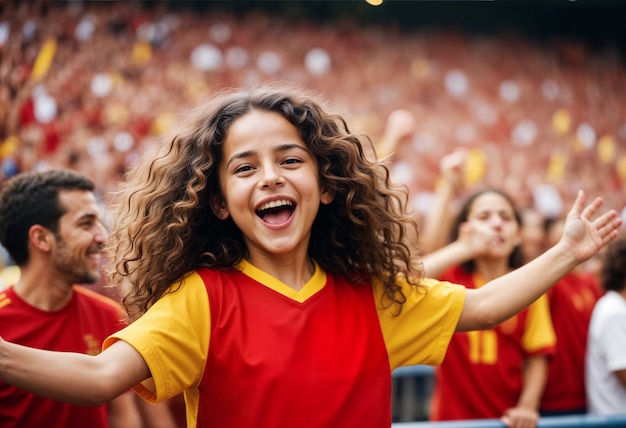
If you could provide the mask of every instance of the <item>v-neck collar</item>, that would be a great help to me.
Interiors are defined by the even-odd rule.
[[[244,259],[236,267],[239,271],[263,285],[291,299],[301,303],[305,301],[314,295],[322,289],[326,283],[326,274],[324,270],[320,268],[318,264],[314,261],[315,269],[314,273],[301,290],[295,290],[275,277],[261,270]]]

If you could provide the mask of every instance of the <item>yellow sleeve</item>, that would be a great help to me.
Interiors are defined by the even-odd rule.
[[[104,350],[118,340],[122,340],[128,343],[140,353],[148,365],[153,377],[132,388],[149,403],[154,403],[173,397],[179,393],[196,386],[202,378],[207,358],[210,338],[210,313],[207,290],[198,273],[193,273],[185,277],[178,290],[166,294],[160,299],[142,316],[127,327],[107,338],[103,345]]]
[[[422,282],[423,288],[413,288],[403,281],[402,288],[407,300],[398,316],[393,315],[394,307],[385,308],[379,307],[378,312],[379,319],[389,358],[391,371],[401,366],[420,364],[437,365],[442,361],[459,319],[464,304],[466,288],[460,285],[425,278]]]
[[[526,353],[530,354],[539,353],[545,350],[551,350],[556,344],[556,335],[553,326],[549,306],[549,301],[545,294],[532,304],[529,308],[525,329],[522,339],[522,346]]]

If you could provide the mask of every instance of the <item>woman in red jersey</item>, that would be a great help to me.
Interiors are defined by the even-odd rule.
[[[56,399],[83,404],[105,403],[131,386],[149,402],[159,402],[184,391],[189,427],[258,427],[391,426],[391,370],[404,365],[441,363],[453,332],[489,328],[516,314],[542,295],[559,277],[597,252],[616,236],[620,222],[614,210],[594,218],[602,202],[599,198],[586,207],[582,191],[572,209],[561,242],[535,261],[476,290],[424,278],[417,249],[407,243],[418,233],[408,211],[406,189],[391,184],[386,164],[364,156],[364,139],[350,132],[343,117],[327,112],[317,98],[298,88],[266,86],[253,90],[233,91],[217,96],[189,117],[165,145],[148,154],[129,175],[121,193],[111,236],[112,277],[125,291],[125,305],[134,322],[106,340],[103,352],[94,357],[30,349],[0,340],[0,379]]]
[[[539,419],[538,407],[546,381],[548,360],[555,350],[555,335],[545,294],[527,308],[493,328],[454,334],[443,362],[435,371],[435,383],[430,415],[430,420],[444,420],[501,418],[511,427],[536,426]],[[453,229],[455,242],[425,257],[426,275],[464,285],[469,289],[479,289],[492,280],[508,273],[522,265],[523,259],[521,249],[521,217],[510,197],[498,189],[485,189],[470,195],[462,206]]]

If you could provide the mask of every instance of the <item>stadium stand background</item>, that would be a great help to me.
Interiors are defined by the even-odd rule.
[[[157,143],[180,114],[219,88],[268,80],[292,80],[322,92],[340,112],[348,117],[352,128],[380,139],[388,116],[396,109],[409,109],[418,120],[417,132],[399,149],[394,161],[394,175],[409,186],[419,210],[424,210],[436,179],[439,158],[460,146],[472,150],[474,165],[467,185],[502,184],[515,194],[522,206],[542,203],[547,215],[559,216],[559,206],[568,206],[579,187],[605,197],[608,205],[619,210],[625,205],[626,165],[626,77],[624,58],[626,45],[625,2],[604,0],[452,1],[388,1],[374,8],[363,1],[76,2],[28,1],[7,0],[0,7],[0,182],[20,171],[65,165],[88,174],[98,183],[102,204],[140,152]],[[306,68],[307,54],[316,49],[319,56]]]
[[[2,44],[0,133],[4,175],[60,162],[93,174],[105,196],[136,153],[151,144],[170,126],[174,116],[221,87],[266,80],[294,80],[324,93],[331,103],[350,119],[353,129],[380,138],[388,114],[403,107],[415,113],[420,125],[411,143],[398,150],[401,161],[396,170],[398,178],[408,184],[418,204],[424,204],[436,178],[438,158],[459,146],[474,148],[480,170],[474,172],[473,184],[508,183],[525,206],[534,187],[549,182],[567,205],[580,186],[590,193],[607,195],[612,206],[621,209],[626,178],[624,99],[624,26],[619,22],[625,7],[617,1],[595,0],[584,1],[462,2],[387,1],[375,8],[362,1],[263,2],[259,1],[208,2],[58,2],[13,0],[0,5],[7,38]],[[302,67],[306,54],[317,47],[330,58],[330,70],[313,75]],[[205,57],[202,71],[190,65],[193,47],[205,43],[222,55],[214,69]],[[249,63],[237,70],[224,66],[227,48],[242,47]],[[34,119],[34,98],[45,114],[54,101],[54,118]],[[34,61],[47,53],[51,63],[33,78]],[[113,140],[118,137],[117,146],[132,145],[121,160]],[[50,42],[56,41],[56,53],[51,55]],[[469,86],[465,94],[457,94],[463,85]],[[407,166],[420,174],[407,175]],[[97,25],[89,31],[90,17]],[[92,165],[95,152],[101,157]],[[229,37],[216,43],[215,37]]]

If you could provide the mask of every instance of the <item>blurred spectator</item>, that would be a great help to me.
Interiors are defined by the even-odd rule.
[[[455,333],[442,364],[435,368],[435,382],[430,415],[431,420],[453,420],[491,418],[501,418],[508,427],[536,426],[539,419],[539,405],[547,377],[548,358],[555,351],[555,336],[550,317],[547,300],[544,296],[520,313],[492,329],[478,332]],[[453,244],[425,256],[424,265],[427,276],[464,285],[468,288],[479,288],[487,282],[506,274],[523,263],[520,247],[521,239],[521,219],[510,197],[498,190],[486,189],[470,195],[464,202],[452,230]]]
[[[589,404],[589,412],[593,414],[625,414],[626,392],[626,235],[622,235],[607,248],[603,259],[601,273],[601,284],[606,292],[598,301],[593,311],[589,331],[589,343],[586,360],[586,371],[587,393]]]
[[[544,252],[547,248],[547,242],[546,221],[540,212],[531,205],[520,210],[520,213],[522,221],[522,233],[521,250],[524,256],[526,262],[535,258]]]
[[[546,386],[541,398],[540,411],[544,416],[586,413],[586,403],[584,369],[588,327],[593,307],[601,293],[595,273],[584,268],[591,265],[589,261],[585,266],[579,266],[562,278],[547,294],[552,322],[557,339],[555,354],[549,359]],[[458,209],[453,205],[459,194],[467,191],[463,185],[463,176],[466,169],[467,155],[463,152],[455,152],[444,157],[441,162],[441,174],[429,214],[422,235],[424,243],[423,248],[428,252],[439,249],[450,228],[449,221],[452,212]],[[521,250],[525,261],[530,261],[555,244],[562,234],[563,218],[545,220],[543,215],[532,206],[528,206],[520,211],[522,223],[521,236]]]
[[[412,128],[395,152],[400,175],[418,201],[425,201],[437,179],[439,159],[457,147],[467,149],[471,167],[467,174],[468,186],[496,185],[506,188],[521,209],[540,199],[537,209],[553,212],[574,199],[579,188],[604,196],[609,206],[623,207],[626,178],[626,128],[623,104],[625,71],[614,47],[592,50],[583,42],[569,38],[546,40],[541,45],[513,31],[493,38],[460,29],[408,29],[385,23],[359,25],[358,19],[337,19],[331,25],[305,18],[296,6],[264,12],[262,7],[240,10],[226,3],[55,2],[42,0],[5,3],[0,16],[0,100],[0,145],[0,180],[22,171],[64,166],[79,170],[94,179],[102,196],[114,191],[128,166],[170,128],[176,116],[223,86],[248,86],[267,80],[292,80],[324,93],[329,101],[343,110],[355,132],[366,132],[380,142],[379,155],[387,154],[385,120],[403,112],[414,117],[391,130],[402,134],[405,126]],[[545,195],[557,193],[559,201],[545,205]],[[418,214],[426,210],[421,204]]]
[[[592,310],[601,293],[596,275],[581,269],[576,269],[566,275],[553,286],[547,293],[552,320],[557,340],[555,353],[549,361],[547,382],[541,401],[540,409],[542,416],[551,416],[573,414],[582,414],[587,412],[587,403],[585,383],[585,355],[588,349],[587,336]]]
[[[591,269],[593,261],[578,266],[556,283],[547,293],[553,324],[557,338],[556,351],[548,366],[548,380],[542,397],[540,409],[542,416],[551,416],[588,413],[585,379],[585,357],[588,346],[587,342],[590,319],[595,304],[602,294],[596,271]],[[560,238],[564,222],[564,216],[545,220],[544,250],[556,244]]]
[[[92,354],[98,353],[105,338],[124,326],[121,305],[74,284],[95,282],[99,275],[99,254],[108,235],[99,219],[98,210],[93,193],[94,184],[83,176],[71,171],[50,171],[42,174],[28,173],[17,176],[7,183],[0,195],[0,240],[22,271],[19,280],[0,293],[0,336],[18,343],[43,349],[60,350]],[[40,397],[0,381],[0,423],[3,427],[50,426],[60,427],[77,426],[130,428],[140,426],[140,416],[131,391],[127,392],[106,405],[98,407],[75,406]]]
[[[94,193],[95,185],[86,177],[70,170],[52,170],[44,172],[23,173],[8,181],[0,194],[0,240],[16,264],[0,276],[7,283],[0,284],[0,336],[18,343],[40,348],[94,354],[99,353],[104,339],[125,325],[123,311],[121,305],[78,284],[95,284],[100,276],[99,262],[103,245],[108,235],[101,221]],[[5,427],[49,426],[54,427],[84,426],[108,428],[175,428],[175,421],[166,402],[155,406],[147,406],[129,391],[106,405],[98,407],[76,406],[37,396],[0,382],[0,426]]]

